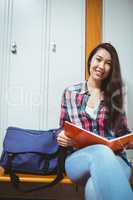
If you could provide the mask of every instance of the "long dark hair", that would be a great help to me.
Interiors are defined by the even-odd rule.
[[[108,124],[115,133],[116,135],[120,135],[119,130],[119,129],[123,128],[119,126],[121,126],[121,120],[123,109],[123,94],[122,89],[123,85],[121,73],[120,64],[117,52],[115,48],[109,43],[102,43],[97,46],[97,47],[93,49],[89,56],[88,61],[88,72],[90,75],[90,65],[92,58],[96,53],[99,49],[104,49],[108,51],[110,53],[111,57],[111,69],[110,73],[106,79],[102,81],[102,88],[100,88],[104,91],[105,97],[105,103],[108,107],[109,109],[109,113],[110,119],[108,123],[110,124]]]

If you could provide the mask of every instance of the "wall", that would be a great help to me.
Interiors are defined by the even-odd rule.
[[[126,105],[129,125],[129,128],[133,130],[133,113],[131,107],[132,107],[133,97],[133,76],[132,78],[133,72],[133,64],[132,60],[133,54],[133,14],[133,0],[103,0],[103,41],[110,42],[115,46],[118,51],[119,56],[122,69],[122,73],[124,81],[125,81],[127,94],[127,107]]]

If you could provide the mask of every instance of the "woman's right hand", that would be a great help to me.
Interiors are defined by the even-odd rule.
[[[74,144],[73,140],[65,135],[64,130],[63,130],[58,134],[57,139],[57,141],[59,145],[64,147],[73,146]]]

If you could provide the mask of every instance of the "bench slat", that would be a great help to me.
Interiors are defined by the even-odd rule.
[[[50,183],[53,179],[54,181],[55,175],[51,175],[45,176],[37,175],[21,174],[17,174],[19,177],[21,182],[37,183]],[[4,176],[0,176],[0,182],[10,182],[10,177],[7,175],[2,175]],[[65,176],[60,183],[65,184],[72,184],[72,181],[66,176]]]

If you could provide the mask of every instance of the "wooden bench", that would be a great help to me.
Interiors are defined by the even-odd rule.
[[[37,175],[21,174],[17,174],[19,177],[21,182],[34,183],[50,183],[53,179],[54,181],[55,175],[51,175],[45,176],[41,175]],[[10,178],[9,175],[0,175],[0,182],[10,182]],[[71,180],[66,176],[61,180],[61,182],[59,183],[64,184],[73,184]],[[132,169],[132,175],[130,181],[132,187],[133,189],[133,167]]]

